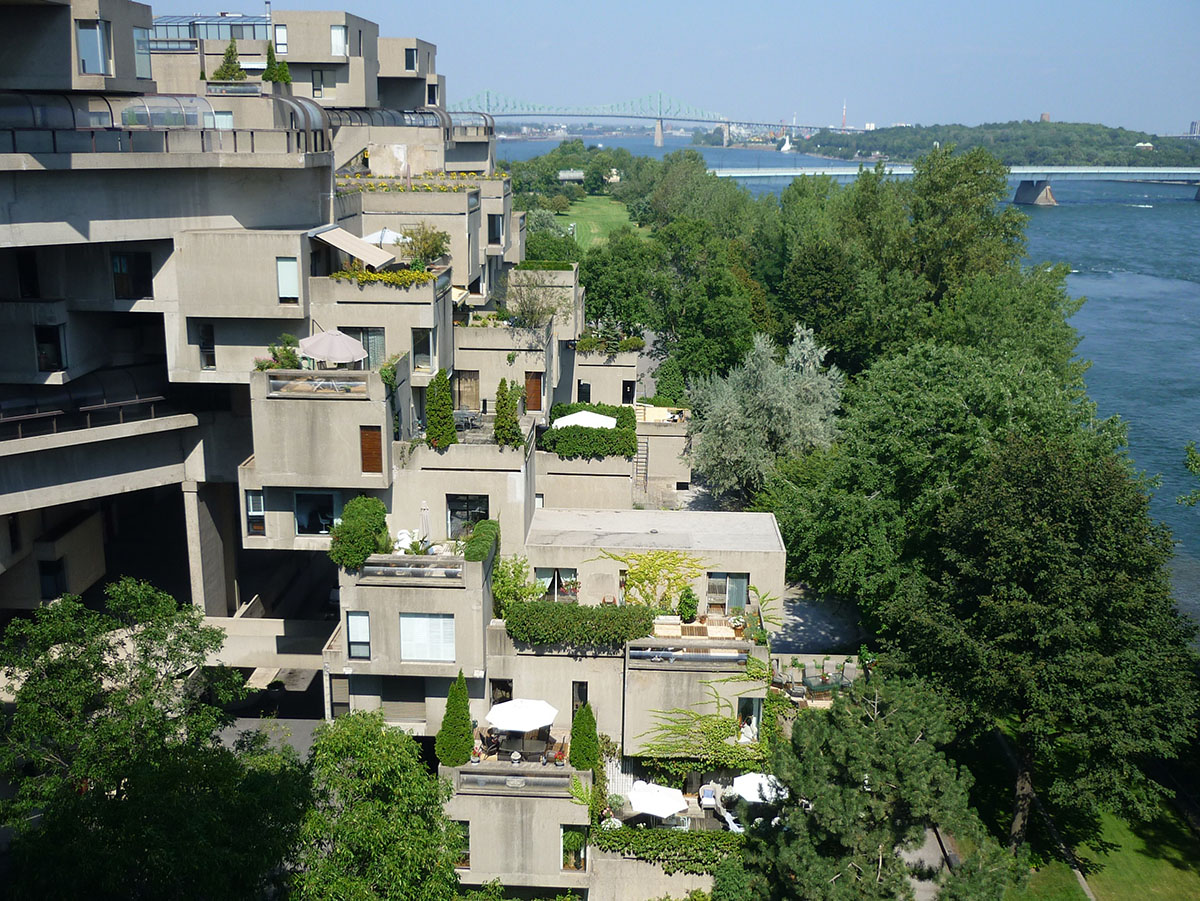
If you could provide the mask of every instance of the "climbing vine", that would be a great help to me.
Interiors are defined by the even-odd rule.
[[[599,559],[608,559],[619,563],[625,571],[625,602],[666,610],[671,609],[682,592],[705,574],[707,565],[702,559],[685,551],[673,550],[653,550],[640,553],[618,554],[605,549]]]
[[[680,832],[672,829],[649,829],[633,827],[592,829],[589,842],[597,849],[622,854],[658,864],[667,875],[679,872],[691,874],[709,874],[729,855],[740,851],[744,844],[744,836],[722,830]]]

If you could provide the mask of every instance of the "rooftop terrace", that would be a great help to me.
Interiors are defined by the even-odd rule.
[[[783,553],[785,549],[773,515],[768,513],[652,510],[567,510],[537,509],[533,516],[526,542],[528,546],[562,546],[640,549],[674,549],[717,552],[746,551]]]

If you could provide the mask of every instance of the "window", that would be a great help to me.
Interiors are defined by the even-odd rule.
[[[333,73],[325,70],[314,68],[312,71],[312,96],[319,99],[325,97],[327,91],[329,98],[333,97],[334,80]]]
[[[543,568],[539,567],[534,570],[535,579],[543,586],[546,599],[573,599],[577,597],[579,585],[576,568]]]
[[[365,611],[351,611],[346,613],[347,621],[347,646],[348,656],[353,659],[369,659],[371,655],[370,644],[370,613]]]
[[[112,252],[111,259],[113,275],[114,296],[118,299],[137,299],[153,297],[152,269],[150,252],[141,251]]]
[[[340,515],[341,510],[340,497],[330,492],[295,492],[295,522],[297,535],[328,535],[331,528]]]
[[[198,327],[198,339],[201,366],[202,370],[216,370],[216,362],[214,328],[212,323],[201,323]]]
[[[572,681],[572,722],[575,715],[582,706],[588,703],[588,683],[585,681]]]
[[[535,493],[534,501],[534,505],[535,509],[540,509],[544,508],[545,504],[544,493]]]
[[[635,399],[636,383],[634,380],[622,380],[622,390],[621,403],[624,405],[632,405]]]
[[[133,32],[135,55],[135,76],[140,79],[148,79],[152,77],[151,70],[150,29],[134,27]]]
[[[514,696],[512,679],[490,679],[490,694],[492,706],[507,701],[512,700]]]
[[[408,71],[415,71],[418,66],[418,52],[416,48],[405,48],[405,69]]]
[[[21,540],[19,514],[14,513],[7,516],[8,536],[11,555],[19,552],[22,544]]]
[[[589,383],[579,380],[577,383],[577,400],[581,403],[591,403],[591,387]]]
[[[400,613],[401,660],[417,661],[453,662],[455,658],[455,639],[454,616],[450,614],[432,614]]]
[[[52,561],[43,560],[38,562],[41,597],[43,601],[51,601],[56,600],[67,593],[67,586],[64,559],[60,558]]]
[[[479,371],[455,370],[455,404],[457,410],[480,410]]]
[[[433,330],[428,328],[412,328],[413,368],[419,371],[431,371],[433,362]]]
[[[381,426],[360,426],[360,452],[362,473],[383,473],[382,440]]]
[[[750,742],[758,740],[763,698],[739,697],[737,707],[739,730],[739,741]]]
[[[438,103],[438,86],[436,83],[427,85],[427,105],[432,106],[436,106]]]
[[[65,326],[60,324],[53,326],[35,326],[35,339],[38,367],[40,372],[54,372],[64,370],[67,366],[65,336]]]
[[[503,214],[488,214],[488,244],[500,244],[503,240]]]
[[[749,575],[745,573],[708,572],[707,595],[710,612],[719,607],[728,613],[745,609],[748,593]]]
[[[293,257],[276,257],[278,299],[282,303],[297,303],[299,299],[299,268],[297,258]]]
[[[247,491],[245,495],[247,530],[247,535],[265,535],[265,508],[263,490]]]
[[[287,54],[288,50],[288,44],[287,25],[274,25],[274,32],[275,50],[276,54]]]
[[[34,299],[40,297],[40,286],[36,251],[29,249],[23,249],[16,252],[16,260],[19,296],[24,299]]]
[[[111,27],[109,21],[99,20],[78,20],[76,24],[76,34],[79,68],[80,74],[111,75]]]
[[[560,829],[560,842],[562,854],[562,870],[586,870],[587,827],[582,826],[562,825]]]
[[[447,519],[447,536],[452,539],[457,539],[469,532],[475,523],[488,519],[489,515],[489,497],[485,495],[446,495]]]
[[[365,359],[349,365],[351,369],[362,370],[376,370],[381,368],[386,358],[385,343],[385,329],[381,327],[371,327],[339,326],[339,330],[345,334],[358,340],[367,351],[368,355]]]
[[[347,29],[345,25],[334,25],[330,26],[331,48],[331,55],[335,57],[344,57],[348,55],[347,38]]]
[[[469,821],[455,821],[462,833],[462,853],[455,865],[458,868],[470,868],[470,825]]]

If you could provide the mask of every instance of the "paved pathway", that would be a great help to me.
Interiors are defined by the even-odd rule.
[[[797,654],[856,653],[863,638],[858,623],[858,611],[852,603],[814,598],[796,585],[790,585],[784,595],[781,605],[783,629],[772,637],[772,652],[778,654]]]

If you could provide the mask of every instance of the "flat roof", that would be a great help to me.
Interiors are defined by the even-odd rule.
[[[645,549],[673,549],[715,552],[730,551],[786,552],[774,517],[772,513],[659,510],[562,510],[541,508],[534,511],[526,541],[526,545]]]

